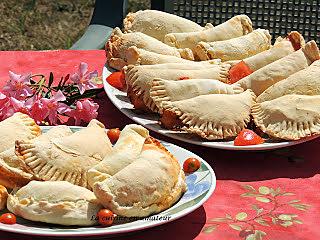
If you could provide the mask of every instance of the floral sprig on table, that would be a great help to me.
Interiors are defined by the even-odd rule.
[[[227,225],[232,229],[238,231],[239,238],[245,240],[263,240],[267,234],[267,233],[261,230],[262,227],[281,226],[286,228],[298,224],[303,224],[302,220],[298,218],[298,214],[291,213],[290,207],[301,211],[307,211],[311,206],[303,203],[299,200],[296,199],[284,201],[281,197],[288,196],[294,196],[294,193],[284,191],[279,187],[275,189],[264,186],[261,186],[257,189],[250,185],[243,185],[242,187],[247,191],[240,196],[245,197],[253,198],[259,203],[251,205],[251,209],[255,211],[255,214],[251,214],[244,212],[240,212],[233,216],[230,214],[226,214],[225,217],[212,218],[208,220],[207,225],[203,228],[202,232],[207,233],[212,233],[220,226]]]
[[[103,90],[99,85],[100,78],[97,71],[88,71],[88,63],[80,62],[77,72],[62,77],[57,85],[54,85],[54,74],[51,72],[48,80],[43,74],[30,74],[20,75],[13,72],[9,71],[9,79],[0,94],[0,121],[12,116],[15,112],[22,112],[29,115],[39,124],[49,124],[54,125],[65,122],[69,118],[74,119],[75,125],[79,125],[82,121],[87,122],[97,117],[99,105],[91,99]]]

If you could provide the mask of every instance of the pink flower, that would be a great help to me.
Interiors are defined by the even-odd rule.
[[[33,93],[31,89],[27,84],[31,83],[30,82],[31,74],[21,75],[16,74],[10,71],[9,70],[9,75],[10,79],[7,83],[3,88],[4,94],[5,92],[8,96],[13,97],[17,99],[24,99],[24,98],[32,95]]]
[[[58,91],[54,96],[49,99],[45,98],[41,98],[40,100],[42,104],[43,111],[45,112],[44,117],[45,115],[44,119],[48,117],[49,122],[52,124],[56,124],[57,122],[58,117],[58,113],[60,114],[69,112],[71,110],[70,107],[63,103],[60,103],[60,101],[64,101],[67,99],[66,98],[61,91]],[[40,106],[41,105],[37,106],[40,107]]]
[[[67,115],[74,118],[75,120],[75,125],[79,125],[81,122],[82,119],[85,122],[89,122],[93,119],[97,117],[98,113],[97,111],[99,107],[99,105],[88,99],[84,99],[86,100],[77,101],[76,104],[76,109],[72,109],[71,111],[67,113]]]
[[[10,103],[10,98],[8,97],[4,94],[0,92],[0,120],[3,120],[11,116],[15,112],[10,111],[11,108]]]
[[[44,120],[46,116],[47,112],[47,110],[44,106],[41,100],[41,98],[39,99],[38,97],[34,97],[33,104],[30,110],[30,116],[34,119],[37,124],[41,124]]]
[[[10,97],[10,102],[11,106],[15,113],[16,112],[21,112],[30,115],[30,111],[32,106],[33,106],[34,100],[34,98],[29,98],[28,100],[24,101],[18,100],[12,97]]]
[[[82,94],[86,91],[84,90],[94,89],[96,88],[96,84],[93,82],[92,83],[92,78],[94,78],[98,76],[98,72],[96,70],[91,72],[88,72],[87,74],[88,68],[88,64],[83,62],[81,62],[78,69],[78,72],[74,73],[70,78],[73,82],[77,84],[78,87],[81,95]]]

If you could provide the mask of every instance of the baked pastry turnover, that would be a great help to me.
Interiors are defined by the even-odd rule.
[[[228,82],[228,72],[230,68],[230,64],[222,64],[220,65],[210,65],[210,67],[203,69],[192,69],[188,70],[182,69],[156,69],[144,68],[144,66],[128,66],[125,70],[125,78],[128,88],[127,92],[130,99],[133,104],[137,98],[140,98],[146,107],[142,110],[149,109],[156,113],[158,110],[153,100],[150,96],[150,91],[152,84],[152,79],[159,78],[171,80],[181,80],[185,78],[185,77],[193,79],[195,78],[214,79],[224,82]]]
[[[282,96],[291,94],[308,95],[320,95],[320,60],[317,60],[308,67],[300,71],[277,83],[273,85],[267,89],[257,98],[257,102],[262,102],[271,100]]]
[[[2,152],[10,148],[15,145],[15,140],[19,139],[24,140],[30,140],[35,138],[41,134],[41,130],[39,126],[36,124],[34,120],[27,115],[19,112],[17,112],[12,116],[0,122],[0,130],[1,134],[0,145],[0,152]]]
[[[93,191],[101,203],[107,208],[111,210],[117,215],[129,217],[144,217],[165,210],[174,204],[186,190],[186,186],[184,173],[176,159],[158,142],[155,139],[153,142],[144,145],[142,152],[135,161],[111,177],[101,182],[94,183]]]
[[[240,37],[234,38],[228,40],[213,42],[199,42],[194,51],[199,59],[202,60],[216,59],[218,58],[222,60],[222,61],[239,60],[249,57],[261,52],[269,49],[271,45],[271,36],[268,30],[258,29],[246,35]]]
[[[0,185],[0,211],[4,209],[5,209],[5,208],[7,204],[8,193],[6,188],[4,186]]]
[[[255,71],[267,65],[288,55],[298,50],[302,47],[304,47],[305,43],[303,38],[299,32],[293,31],[294,32],[290,32],[286,38],[278,37],[274,45],[269,49],[265,51],[259,53],[248,58],[243,59],[242,61],[244,61],[249,68],[253,71]],[[233,65],[235,63],[241,62],[239,61],[233,61]]]
[[[20,159],[16,156],[15,152],[15,148],[13,144],[13,146],[7,150],[0,153],[0,184],[4,185],[5,187],[10,188],[20,187],[25,185],[32,179],[33,175],[25,171]],[[61,137],[71,135],[72,133],[69,127],[60,125],[62,126],[57,126],[52,128],[47,132],[32,140],[31,141],[35,144],[39,142],[47,142],[52,139]]]
[[[113,31],[111,36],[109,40],[106,44],[106,48],[107,60],[109,66],[116,69],[120,69],[127,64],[125,58],[127,49],[132,46],[136,46],[137,48],[141,48],[149,51],[166,55],[174,56],[192,60],[194,59],[192,51],[189,49],[178,49],[169,46],[165,44],[154,38],[139,32],[126,33],[126,34],[122,33],[119,28],[115,28]]]
[[[252,89],[254,93],[258,96],[269,87],[278,82],[301,70],[307,68],[310,64],[316,60],[320,59],[320,55],[318,47],[314,41],[310,41],[304,47],[297,51],[292,53],[289,55],[267,65],[254,72],[246,77],[243,78],[236,83],[238,85],[244,89]]]
[[[211,140],[222,139],[226,139],[234,137],[243,129],[245,128],[250,120],[251,108],[255,102],[255,95],[250,89],[240,94],[217,94],[203,95],[189,99],[172,102],[163,102],[163,114],[160,120],[164,127],[171,129],[180,128],[190,133],[196,134],[204,138]]]
[[[149,136],[148,130],[141,126],[136,124],[132,124],[126,126],[121,132],[119,138],[113,148],[113,151],[109,154],[99,163],[93,167],[88,171],[88,178],[90,186],[93,187],[94,183],[99,181],[100,182],[107,178],[112,176],[130,164],[137,159],[141,152],[145,141]]]
[[[133,13],[129,13],[123,21],[124,28],[124,32],[141,32],[145,34],[155,38],[163,42],[164,37],[167,33],[178,32],[188,32],[199,31],[203,29],[201,26],[194,22],[184,18],[175,15],[160,11],[152,10],[143,10]]]
[[[65,181],[48,181],[44,182],[36,181],[31,181],[29,184],[10,194],[8,198],[7,205],[8,210],[17,215],[29,220],[54,224],[67,225],[89,226],[97,224],[96,219],[97,213],[102,207],[93,193],[89,190],[83,187],[77,186]]]
[[[255,123],[260,129],[271,137],[290,140],[295,140],[320,133],[320,95],[311,96],[291,94],[293,95],[287,95],[268,101],[257,103],[252,107],[252,114]]]
[[[35,143],[22,141],[16,141],[16,152],[17,154],[25,164],[25,168],[39,180],[53,181],[64,180],[83,187],[88,187],[87,176],[87,170],[98,163],[108,154],[112,151],[112,146],[105,132],[104,125],[96,120],[92,120],[87,127],[76,132],[69,136],[52,140],[48,142],[39,142]]]
[[[162,103],[166,101],[172,102],[191,98],[202,95],[213,94],[237,94],[243,92],[243,90],[240,86],[226,84],[217,80],[209,79],[190,79],[182,81],[173,81],[157,78],[153,80],[152,86],[150,90],[150,96],[154,101],[161,114],[162,110]]]
[[[167,44],[179,48],[188,48],[193,49],[200,41],[207,42],[212,42],[226,40],[239,37],[247,34],[252,32],[252,23],[249,17],[245,15],[239,15],[233,17],[227,21],[223,23],[212,28],[208,28],[198,31],[187,31],[179,33],[173,31],[165,36],[164,41]]]

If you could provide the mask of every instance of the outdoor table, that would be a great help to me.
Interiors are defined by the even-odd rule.
[[[197,154],[207,161],[215,171],[217,179],[217,185],[213,194],[205,204],[190,214],[175,221],[156,227],[123,235],[118,235],[116,239],[206,239],[229,240],[243,239],[284,240],[320,239],[320,195],[319,191],[320,183],[320,166],[319,162],[320,144],[320,138],[289,148],[292,155],[300,157],[291,159],[269,152],[249,152],[220,150],[197,146],[174,140],[152,132],[151,136],[170,142],[187,149]],[[105,63],[105,54],[103,50],[78,51],[74,50],[58,50],[54,51],[6,51],[0,52],[0,88],[8,78],[8,71],[11,70],[19,74],[29,72],[47,74],[52,71],[57,79],[66,74],[74,72],[81,61],[87,62],[92,70],[97,69],[100,74]],[[110,101],[105,93],[101,93],[95,100],[100,105],[98,119],[108,128],[122,127],[133,122],[119,111]],[[27,240],[44,239],[44,237],[29,236],[9,233],[0,231],[0,239],[22,239]],[[258,231],[255,238],[248,236],[254,232],[245,230],[252,229]]]

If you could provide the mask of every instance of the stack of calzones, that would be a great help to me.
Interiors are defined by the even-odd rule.
[[[128,125],[122,131],[119,139],[114,147],[110,143],[103,124],[96,120],[92,120],[87,127],[74,133],[66,126],[54,127],[47,132],[34,139],[16,137],[15,151],[11,149],[12,155],[11,162],[15,161],[17,166],[21,167],[18,173],[23,172],[28,178],[29,183],[20,183],[20,189],[15,189],[8,195],[7,208],[15,214],[29,220],[62,225],[71,225],[88,226],[97,224],[97,212],[104,207],[110,209],[117,215],[142,217],[159,212],[173,205],[186,190],[185,177],[178,162],[160,143],[149,136],[149,132],[140,125]],[[0,124],[10,124],[22,116],[18,114]],[[4,199],[6,199],[6,191],[2,191]],[[32,129],[40,129],[35,124]],[[4,175],[2,183],[7,179]],[[12,188],[8,184],[6,188]]]

